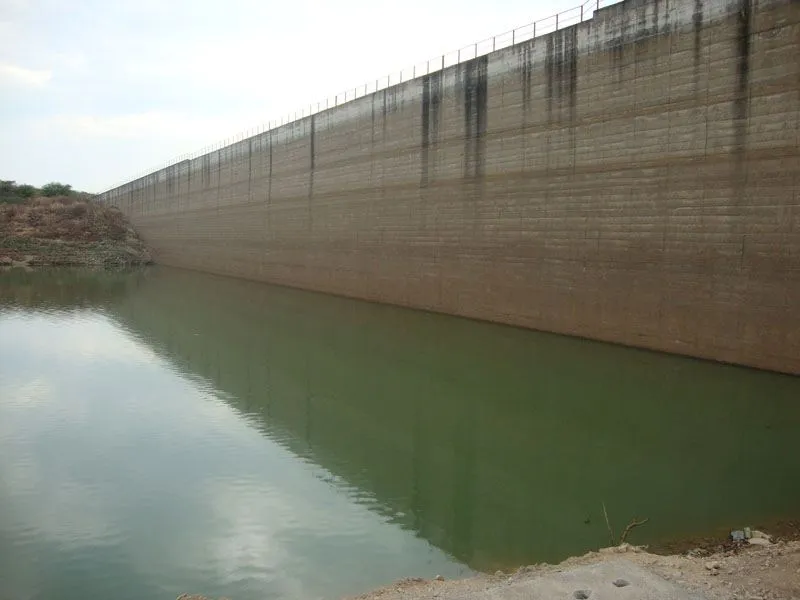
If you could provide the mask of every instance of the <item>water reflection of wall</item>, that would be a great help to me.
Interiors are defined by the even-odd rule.
[[[607,542],[600,502],[605,502],[619,529],[635,514],[651,518],[634,541],[649,541],[719,525],[748,522],[765,515],[789,514],[800,499],[800,455],[793,451],[793,434],[800,425],[800,379],[441,316],[182,271],[155,269],[131,282],[129,296],[114,309],[119,318],[191,373],[210,379],[236,408],[254,416],[259,425],[302,455],[342,478],[365,501],[473,567],[485,569],[560,558]]]
[[[57,309],[74,309],[82,306],[100,307],[124,297],[130,279],[128,275],[120,272],[108,272],[100,274],[90,269],[65,269],[55,268],[32,270],[15,268],[5,270],[0,268],[0,307],[33,307]]]

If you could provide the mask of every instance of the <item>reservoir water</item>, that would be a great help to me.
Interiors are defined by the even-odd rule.
[[[66,270],[0,272],[0,599],[170,599],[185,591],[240,600],[334,598],[359,593],[404,577],[454,577],[564,558],[609,544],[603,504],[617,533],[634,517],[650,519],[631,534],[631,543],[657,544],[687,536],[796,516],[800,501],[800,378],[185,271],[159,267],[126,274]]]

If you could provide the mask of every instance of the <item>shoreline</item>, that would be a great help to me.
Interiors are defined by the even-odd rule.
[[[611,598],[646,600],[652,598],[667,600],[800,600],[800,521],[787,521],[781,532],[772,536],[754,530],[754,541],[710,540],[683,553],[662,554],[653,552],[646,546],[636,546],[626,543],[568,558],[557,564],[544,563],[524,566],[509,572],[498,571],[493,574],[478,574],[463,579],[411,578],[402,579],[357,595],[346,596],[343,600],[510,600],[555,598],[600,600]],[[202,595],[182,594],[176,600],[212,600]]]
[[[526,598],[559,597],[551,594],[559,580],[580,582],[582,576],[591,584],[591,574],[598,572],[616,577],[608,583],[619,581],[627,586],[631,581],[634,588],[642,572],[670,585],[678,595],[663,598],[692,598],[710,600],[800,600],[800,541],[792,540],[760,545],[745,544],[740,547],[707,554],[689,552],[682,555],[665,555],[649,553],[645,547],[626,544],[587,553],[553,565],[543,564],[522,567],[511,573],[480,574],[466,579],[443,580],[407,579],[352,597],[346,600],[420,600],[425,599],[448,600],[518,600],[522,589]],[[614,588],[607,584],[601,591],[586,586],[563,598],[577,598],[581,591],[589,592],[588,597],[606,598],[614,594]],[[644,589],[644,595],[626,595],[619,591],[619,598],[651,598]],[[202,597],[186,596],[183,600],[201,600]],[[628,572],[630,582],[624,578]]]

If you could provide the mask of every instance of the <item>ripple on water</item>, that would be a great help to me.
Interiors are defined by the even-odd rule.
[[[680,529],[701,529],[718,521],[745,522],[795,507],[800,489],[796,476],[797,380],[626,349],[177,271],[154,269],[144,276],[115,280],[103,310],[23,310],[0,312],[0,580],[13,597],[59,600],[67,589],[74,598],[170,598],[187,591],[213,597],[291,599],[347,596],[404,576],[457,576],[467,563],[480,569],[557,559],[603,543],[607,534],[600,501],[606,501],[613,523],[643,513],[652,520],[636,534],[643,543]],[[633,491],[616,480],[642,482]],[[64,306],[63,288],[51,293]],[[759,480],[760,486],[741,486],[742,480]]]

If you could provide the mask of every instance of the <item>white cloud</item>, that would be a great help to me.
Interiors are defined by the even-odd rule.
[[[547,4],[516,0],[503,0],[491,7],[476,0],[407,0],[403,9],[387,21],[379,4],[368,0],[345,0],[336,3],[308,0],[281,3],[273,0],[173,0],[166,2],[155,0],[0,0],[0,163],[10,179],[38,184],[63,179],[78,189],[100,189],[109,184],[263,124],[286,117],[337,94],[424,60],[490,35],[579,4],[579,0],[556,0]],[[49,94],[38,93],[32,103],[31,92],[46,88]]]
[[[166,130],[175,129],[176,125],[175,121],[166,114],[157,112],[146,112],[135,114],[105,116],[85,115],[58,115],[44,125],[49,126],[54,126],[62,132],[73,135],[99,137],[124,138],[141,138],[148,137],[158,132],[162,133]]]
[[[52,55],[53,62],[56,63],[59,68],[58,70],[67,69],[74,71],[85,71],[89,63],[87,57],[83,52],[77,51],[64,51]]]
[[[0,5],[0,20],[10,18],[15,14],[27,8],[31,0],[4,0]]]
[[[39,128],[49,130],[54,128],[62,133],[83,138],[146,139],[214,139],[229,135],[234,132],[252,128],[253,124],[259,122],[259,117],[255,115],[233,115],[224,117],[187,115],[163,111],[148,111],[139,113],[106,116],[86,115],[62,115],[40,122]]]
[[[40,88],[46,86],[52,77],[52,72],[48,70],[35,70],[9,64],[0,64],[0,85],[19,87]]]

